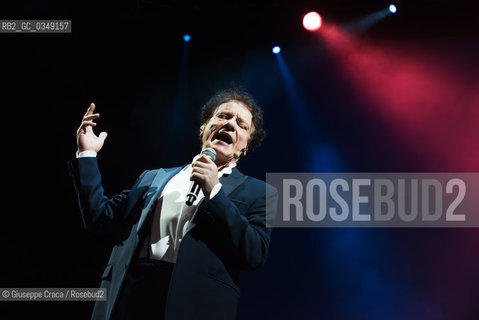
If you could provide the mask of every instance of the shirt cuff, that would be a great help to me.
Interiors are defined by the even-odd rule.
[[[210,193],[208,199],[208,200],[212,199],[221,189],[222,185],[221,183],[217,183],[213,188]]]
[[[97,153],[97,152],[89,150],[85,150],[87,151],[78,152],[77,150],[76,154],[76,158],[89,157],[96,157]]]

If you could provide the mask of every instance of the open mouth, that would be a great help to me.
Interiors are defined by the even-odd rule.
[[[219,132],[215,134],[213,141],[216,140],[221,141],[227,144],[231,144],[233,142],[231,136],[225,132],[223,131],[224,132]]]

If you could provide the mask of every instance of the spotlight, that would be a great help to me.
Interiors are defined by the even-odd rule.
[[[279,54],[281,50],[282,49],[278,46],[274,46],[272,50],[273,53],[275,54]]]
[[[397,11],[397,7],[393,4],[392,3],[389,7],[389,11],[392,13],[396,13]]]
[[[185,42],[189,42],[191,40],[191,36],[188,34],[184,34],[183,37],[183,39]]]
[[[311,31],[311,32],[316,31],[321,27],[322,23],[322,19],[320,15],[316,12],[310,12],[304,16],[303,21],[303,26],[306,30]]]

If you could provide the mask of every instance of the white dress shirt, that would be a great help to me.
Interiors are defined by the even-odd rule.
[[[158,200],[153,213],[152,225],[150,237],[150,258],[159,259],[170,262],[175,263],[178,250],[181,242],[187,230],[189,224],[198,205],[204,198],[204,193],[200,190],[198,197],[191,206],[187,206],[185,201],[191,185],[190,177],[192,170],[191,164],[186,166],[167,183]],[[231,173],[232,169],[236,164],[233,164],[221,170],[218,174],[218,178]],[[211,191],[209,198],[213,198],[217,194],[221,187],[219,182]]]

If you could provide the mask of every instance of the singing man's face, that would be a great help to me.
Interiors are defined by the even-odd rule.
[[[220,166],[235,160],[235,153],[238,157],[241,152],[246,147],[251,135],[254,131],[254,126],[252,120],[252,114],[244,104],[235,100],[231,100],[218,106],[214,112],[210,120],[206,123],[204,128],[200,133],[203,149],[208,147],[213,148],[216,152],[216,159],[215,163]]]

